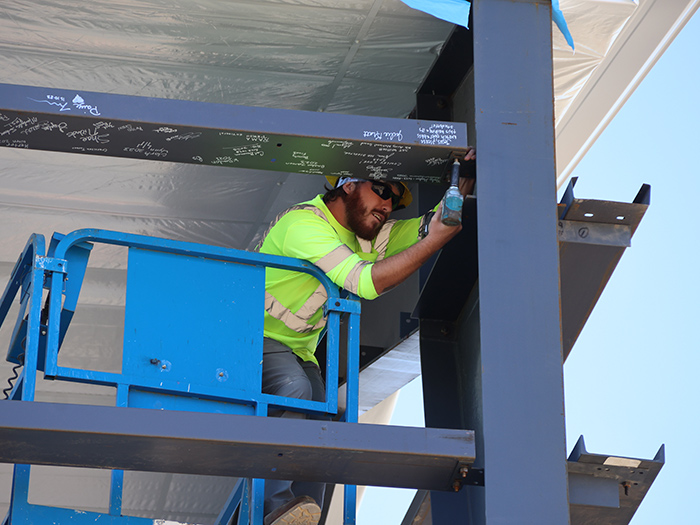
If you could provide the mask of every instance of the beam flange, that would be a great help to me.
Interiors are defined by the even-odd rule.
[[[0,146],[206,165],[311,174],[440,183],[444,180],[449,157],[463,155],[468,144],[466,125],[461,123],[398,119],[254,107],[76,91],[39,87],[0,84]]]
[[[578,441],[567,462],[569,478],[570,511],[571,525],[583,525],[591,523],[598,525],[626,525],[630,522],[665,462],[665,447],[662,445],[654,458],[650,460],[588,453],[582,435]]]
[[[412,488],[428,490],[452,490],[461,468],[473,464],[475,451],[473,431],[432,429],[249,416],[17,401],[0,401],[0,462],[119,469],[129,470],[327,482],[334,483]]]
[[[557,229],[559,244],[563,354],[565,361],[615,269],[650,204],[651,186],[644,184],[632,203],[574,198],[575,177],[569,184],[561,201]]]

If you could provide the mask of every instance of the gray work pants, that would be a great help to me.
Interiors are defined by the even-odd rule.
[[[319,401],[325,401],[325,385],[319,368],[315,363],[303,361],[295,355],[289,347],[270,338],[264,338],[263,357],[262,389],[264,393],[300,399]],[[265,490],[264,513],[266,515],[287,502],[299,496],[306,495],[312,497],[322,508],[325,489],[325,484],[317,482],[302,482],[279,480],[265,480]],[[275,417],[310,419],[331,419],[328,417],[316,416],[289,411],[271,410],[269,415]]]

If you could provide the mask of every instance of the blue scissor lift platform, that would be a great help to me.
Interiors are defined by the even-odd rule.
[[[474,435],[465,430],[413,429],[358,424],[359,302],[355,297],[344,298],[323,272],[307,261],[111,231],[86,229],[53,236],[47,250],[43,236],[34,234],[20,256],[0,302],[0,326],[18,299],[19,311],[6,358],[22,369],[5,401],[1,401],[0,461],[15,463],[10,510],[3,524],[61,522],[153,523],[152,519],[121,515],[124,470],[236,476],[240,478],[216,521],[218,525],[233,523],[262,524],[264,478],[306,480],[345,484],[344,524],[355,523],[356,483],[451,491],[470,481],[469,467],[474,461]],[[269,267],[308,273],[324,284],[328,298],[326,310],[328,331],[326,364],[327,392],[325,401],[305,401],[261,393],[265,268]],[[59,365],[58,353],[75,312],[91,251],[94,244],[118,245],[128,249],[127,285],[121,374]],[[38,505],[28,502],[30,464],[82,466],[112,469],[108,514]],[[111,386],[116,390],[116,407],[104,407],[34,402],[38,371],[47,379]],[[347,404],[344,414],[338,415],[338,377],[341,315],[347,315]],[[317,421],[266,417],[270,408],[299,411],[325,418]]]

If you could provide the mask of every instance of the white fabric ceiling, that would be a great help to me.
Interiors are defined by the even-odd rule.
[[[96,0],[88,3],[77,1],[22,0],[4,5],[0,10],[0,41],[2,78],[8,83],[244,105],[402,117],[410,110],[412,93],[435,57],[436,50],[448,35],[451,25],[410,9],[397,0],[261,0],[237,1],[203,0],[195,2],[183,0]]]

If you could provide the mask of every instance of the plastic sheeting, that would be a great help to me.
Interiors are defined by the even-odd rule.
[[[387,82],[401,92],[400,100],[388,100],[372,114],[399,117],[410,111],[412,90],[435,58],[432,49],[446,38],[452,26],[412,10],[397,0],[375,1],[292,0],[222,1],[97,0],[86,3],[75,0],[57,3],[46,0],[23,0],[4,4],[0,11],[0,67],[2,82],[156,97],[309,110],[340,110],[355,113],[366,110],[368,103],[360,103],[355,110],[346,103],[343,92],[351,91],[364,94],[359,100],[370,100],[384,91]],[[362,68],[363,63],[376,64],[379,51],[384,67]]]
[[[556,122],[561,121],[573,101],[590,79],[594,72],[602,63],[622,30],[638,6],[637,0],[561,0],[560,5],[567,19],[576,47],[576,52],[572,51],[562,34],[553,30],[554,81]]]
[[[414,93],[452,25],[412,9],[398,0],[335,1],[331,0],[270,0],[223,2],[218,1],[96,0],[87,4],[76,0],[58,3],[45,0],[19,0],[0,7],[0,81],[7,83],[234,104],[397,117],[405,117],[415,105]],[[577,47],[574,54],[559,31],[553,31],[557,120],[562,118],[573,100],[598,67],[638,4],[635,0],[562,0],[560,4]]]

